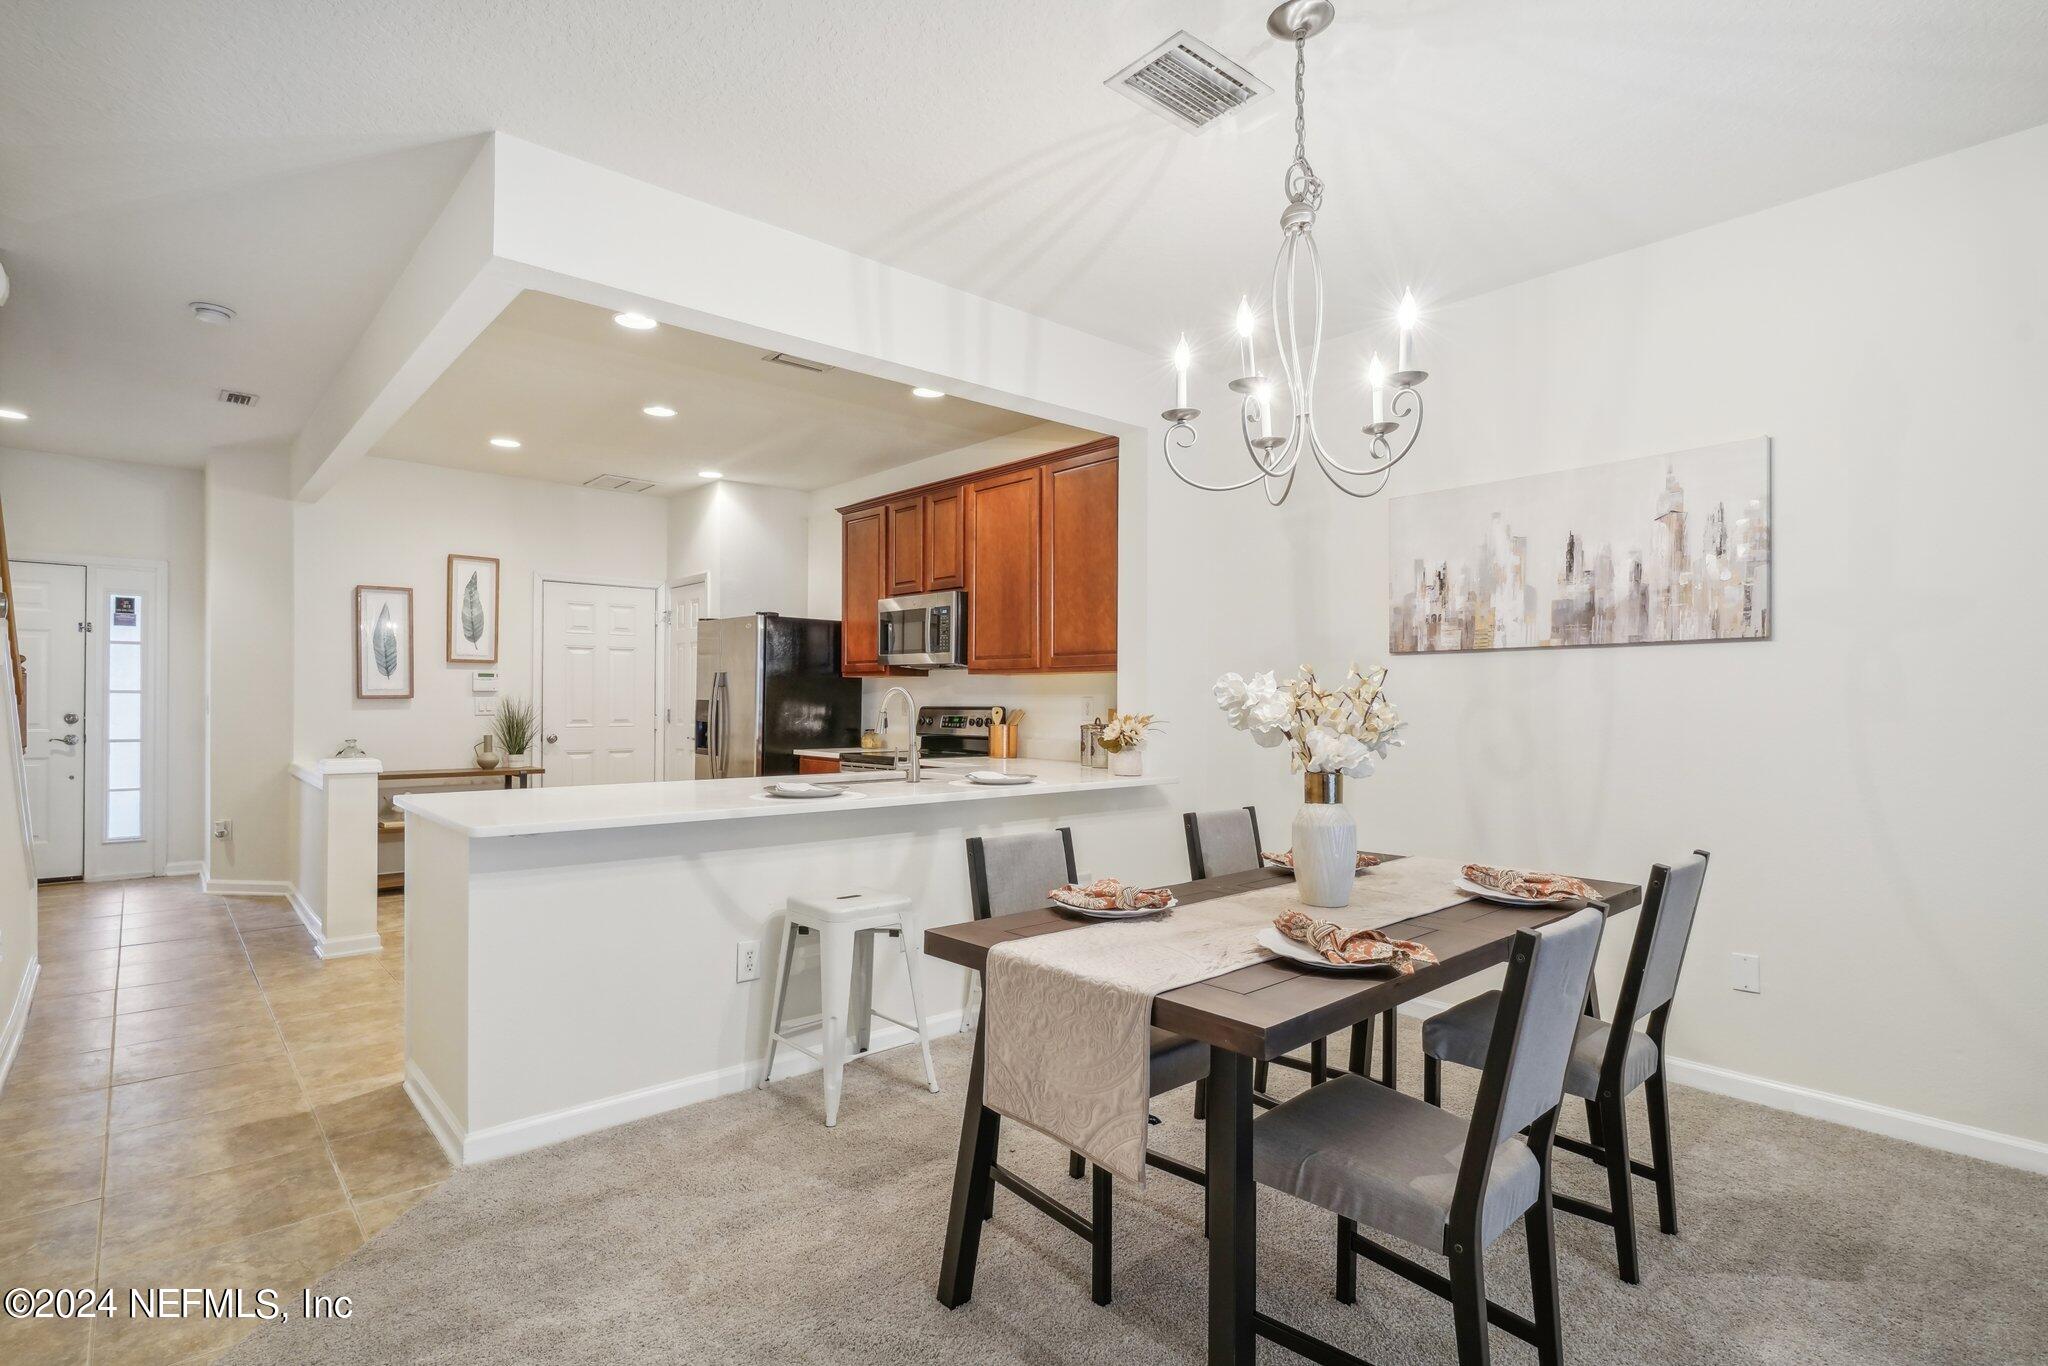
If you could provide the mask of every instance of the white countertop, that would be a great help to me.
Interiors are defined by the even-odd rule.
[[[1034,776],[1038,782],[1012,786],[970,785],[957,770],[928,770],[922,782],[913,785],[886,771],[832,779],[828,785],[846,785],[850,795],[819,800],[779,799],[761,795],[772,783],[805,779],[783,777],[403,794],[393,802],[400,811],[477,838],[487,838],[852,811],[1162,786],[1175,780],[1164,776],[1121,777],[1069,761],[1015,759],[990,762],[984,766]]]

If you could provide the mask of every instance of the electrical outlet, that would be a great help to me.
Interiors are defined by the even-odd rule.
[[[1761,993],[1760,960],[1758,955],[1736,953],[1731,955],[1732,988],[1738,992]]]
[[[233,832],[233,824],[231,819],[215,820],[212,824],[213,837],[217,840],[231,840]]]
[[[736,964],[736,982],[745,982],[757,980],[760,975],[760,941],[740,941],[737,947]]]

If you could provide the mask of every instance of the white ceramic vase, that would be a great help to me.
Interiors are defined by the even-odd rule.
[[[1109,753],[1109,769],[1112,774],[1118,776],[1141,776],[1143,770],[1142,751],[1135,748],[1128,748]]]
[[[1342,774],[1306,773],[1304,803],[1293,818],[1293,855],[1297,896],[1304,904],[1324,908],[1340,908],[1349,905],[1355,883],[1358,840],[1355,820],[1342,799]]]

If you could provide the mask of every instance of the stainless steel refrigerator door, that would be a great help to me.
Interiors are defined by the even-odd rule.
[[[708,754],[698,754],[697,776],[718,778],[756,776],[760,771],[761,729],[761,624],[758,616],[700,622],[698,666],[701,695],[709,699]]]

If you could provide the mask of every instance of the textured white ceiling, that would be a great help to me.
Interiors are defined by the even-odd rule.
[[[814,490],[1032,426],[1037,419],[959,398],[919,399],[903,384],[841,369],[818,374],[764,361],[762,349],[669,327],[640,332],[615,325],[610,311],[529,290],[506,309],[379,442],[373,453],[423,463],[579,484],[603,473],[653,481],[660,492],[701,484],[697,471],[706,467],[748,482]],[[675,418],[652,418],[640,410],[655,402],[676,409]],[[522,441],[514,451],[489,446],[494,435]]]
[[[260,0],[12,0],[0,8],[0,238],[19,296],[0,316],[0,400],[42,410],[21,443],[163,459],[293,428],[446,192],[466,141],[497,128],[1103,335],[1150,347],[1217,320],[1268,271],[1287,150],[1289,53],[1263,35],[1263,4],[1184,0],[965,3],[793,0],[325,0],[316,6]],[[1340,0],[1340,22],[1310,49],[1311,153],[1330,190],[1321,230],[1339,329],[1373,321],[1408,282],[1428,301],[1479,291],[1757,209],[2048,120],[2048,6],[2035,0]],[[1183,135],[1101,87],[1104,77],[1182,26],[1246,62],[1281,93],[1202,138]],[[212,293],[245,310],[245,356],[180,355],[192,335],[159,322],[187,298]],[[257,424],[225,429],[154,393],[196,387],[267,387]]]

